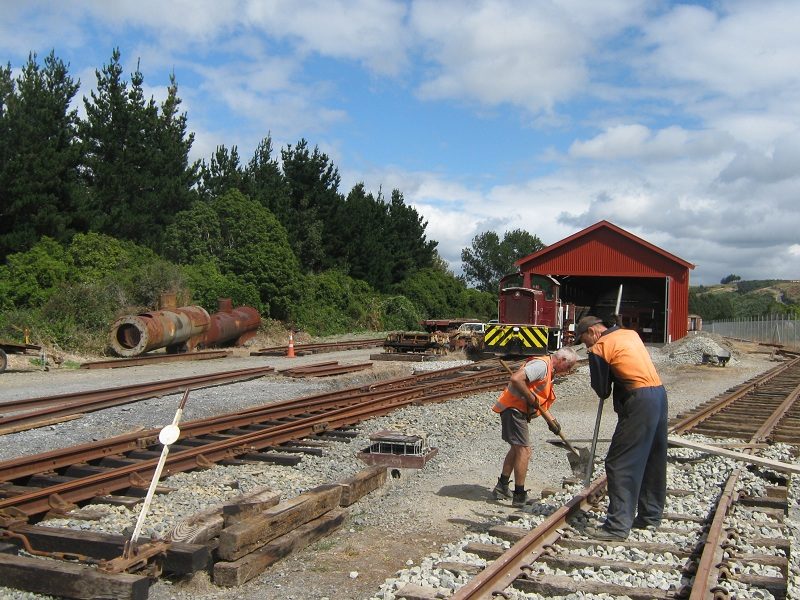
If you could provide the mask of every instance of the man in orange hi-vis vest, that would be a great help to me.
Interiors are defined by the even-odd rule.
[[[637,332],[615,326],[607,328],[600,318],[591,315],[581,318],[575,329],[575,341],[587,346],[591,387],[601,399],[611,396],[618,419],[605,460],[605,470],[607,481],[608,508],[605,523],[596,527],[586,527],[584,533],[595,540],[616,541],[627,539],[631,528],[642,529],[657,529],[660,525],[664,511],[667,485],[668,409],[667,394],[646,347]]]
[[[508,386],[501,394],[492,409],[501,415],[502,431],[502,439],[511,446],[504,460],[501,474],[492,492],[494,499],[511,498],[513,507],[523,507],[527,500],[527,492],[524,487],[531,453],[528,424],[531,419],[541,415],[543,411],[547,412],[555,400],[553,385],[553,374],[569,371],[577,361],[577,355],[572,347],[564,347],[550,356],[533,357],[512,374]],[[552,417],[550,428],[557,436],[560,431],[560,424]],[[509,487],[512,471],[514,478],[513,496]]]

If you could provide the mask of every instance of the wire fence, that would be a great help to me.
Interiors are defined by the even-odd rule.
[[[725,321],[713,321],[703,324],[703,329],[707,331],[728,337],[758,342],[784,345],[790,347],[800,348],[800,320],[789,318],[785,315],[775,315],[758,318],[740,319]]]

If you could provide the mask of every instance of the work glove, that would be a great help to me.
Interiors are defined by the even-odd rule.
[[[555,435],[559,435],[561,431],[561,427],[558,421],[554,418],[552,418],[552,419],[548,424],[548,426],[551,432]]]

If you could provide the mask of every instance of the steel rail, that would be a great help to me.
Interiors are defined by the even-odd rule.
[[[744,385],[733,393],[694,412],[670,426],[669,433],[684,433],[703,421],[727,407],[754,390],[768,383],[778,376],[790,369],[800,365],[800,358],[782,364],[777,366],[758,377],[753,381]]]
[[[399,389],[419,389],[438,380],[448,387],[468,387],[475,380],[505,383],[506,377],[497,369],[491,369],[470,375],[452,377],[464,368],[441,370],[442,375],[434,379],[429,373],[396,379],[393,385],[388,386],[379,383],[295,399],[290,399],[256,406],[235,412],[184,422],[179,441],[212,433],[259,424],[265,421],[292,418],[308,413],[328,410],[354,404],[395,392]],[[0,463],[0,482],[16,479],[49,470],[55,470],[67,467],[78,462],[88,462],[157,444],[159,429],[153,428],[107,439],[33,455],[16,458]]]
[[[39,473],[45,470],[58,470],[79,462],[87,462],[135,450],[140,450],[156,444],[160,429],[152,428],[102,440],[17,458],[0,463],[0,483]],[[333,392],[322,397],[314,396],[297,400],[287,400],[265,405],[260,405],[240,412],[204,418],[183,423],[179,441],[230,429],[239,428],[261,423],[265,421],[292,418],[311,412],[317,412],[349,405],[377,395],[372,392],[359,392],[361,393],[338,396]]]
[[[373,366],[370,361],[369,363],[364,363],[345,365],[338,364],[328,365],[316,365],[305,367],[299,367],[282,371],[283,374],[289,377],[311,377],[330,376],[334,375],[354,372],[367,369]]]
[[[87,362],[81,364],[79,368],[84,369],[92,369],[119,368],[169,362],[178,362],[224,358],[231,355],[231,350],[206,350],[208,351],[188,352],[173,354],[166,353],[150,355],[146,354],[131,358],[120,358]]]
[[[50,422],[54,418],[92,412],[153,397],[177,393],[186,389],[196,389],[243,381],[260,377],[274,372],[274,367],[262,367],[193,377],[152,384],[136,384],[131,392],[126,388],[119,388],[113,391],[90,393],[87,399],[81,401],[78,394],[70,401],[46,408],[0,417],[0,430],[5,429],[10,432],[28,425],[34,426],[44,421]],[[45,404],[52,404],[52,398],[38,398]]]
[[[294,352],[305,351],[333,351],[375,346],[382,345],[386,338],[373,338],[375,339],[358,340],[346,342],[312,343],[307,343],[303,344],[293,343]],[[255,355],[271,353],[286,352],[288,349],[288,345],[273,346],[260,348],[251,352],[251,355]]]
[[[719,579],[724,566],[723,561],[724,551],[723,546],[725,534],[725,520],[736,498],[736,485],[743,472],[744,467],[736,467],[729,477],[717,502],[713,519],[708,531],[698,563],[695,580],[689,600],[700,600],[714,597],[714,593],[719,590]],[[785,399],[764,421],[748,442],[756,444],[767,440],[774,429],[785,415],[795,404],[800,396],[800,384],[790,391]],[[753,453],[753,448],[744,448],[744,452],[749,454]]]
[[[163,394],[165,390],[175,389],[180,390],[186,389],[187,385],[231,378],[251,378],[263,376],[274,371],[274,367],[268,366],[257,367],[202,375],[197,375],[167,380],[134,384],[126,386],[107,388],[9,401],[0,403],[0,409],[4,412],[17,412],[28,409],[57,405],[76,405],[83,402],[123,397],[132,397],[138,394]]]
[[[547,547],[557,542],[561,537],[560,528],[564,527],[567,519],[578,511],[587,507],[592,497],[603,489],[607,479],[603,476],[593,482],[545,519],[542,523],[521,539],[499,558],[489,565],[452,596],[452,600],[473,600],[497,597],[519,577],[532,571],[531,563],[536,560],[546,551]]]
[[[401,407],[417,402],[438,402],[463,394],[465,390],[457,389],[437,394],[425,395],[423,390],[415,389],[383,395],[354,407],[345,407],[225,440],[213,441],[205,445],[176,452],[167,458],[164,471],[164,476],[205,466],[212,463],[256,451],[266,447],[302,438],[329,429],[335,429],[387,414]],[[51,499],[57,496],[60,501],[76,503],[131,487],[136,480],[146,479],[152,474],[159,460],[154,458],[48,487],[0,500],[0,510],[12,507],[32,516],[44,513],[51,508]],[[497,388],[498,383],[483,383],[468,391],[472,393]]]

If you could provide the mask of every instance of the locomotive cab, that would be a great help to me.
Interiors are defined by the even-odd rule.
[[[517,272],[504,276],[500,281],[498,303],[498,324],[488,328],[485,340],[487,348],[510,355],[530,355],[543,354],[558,349],[563,345],[565,326],[574,321],[574,306],[570,304],[564,305],[560,299],[560,283],[552,277],[545,275]]]

